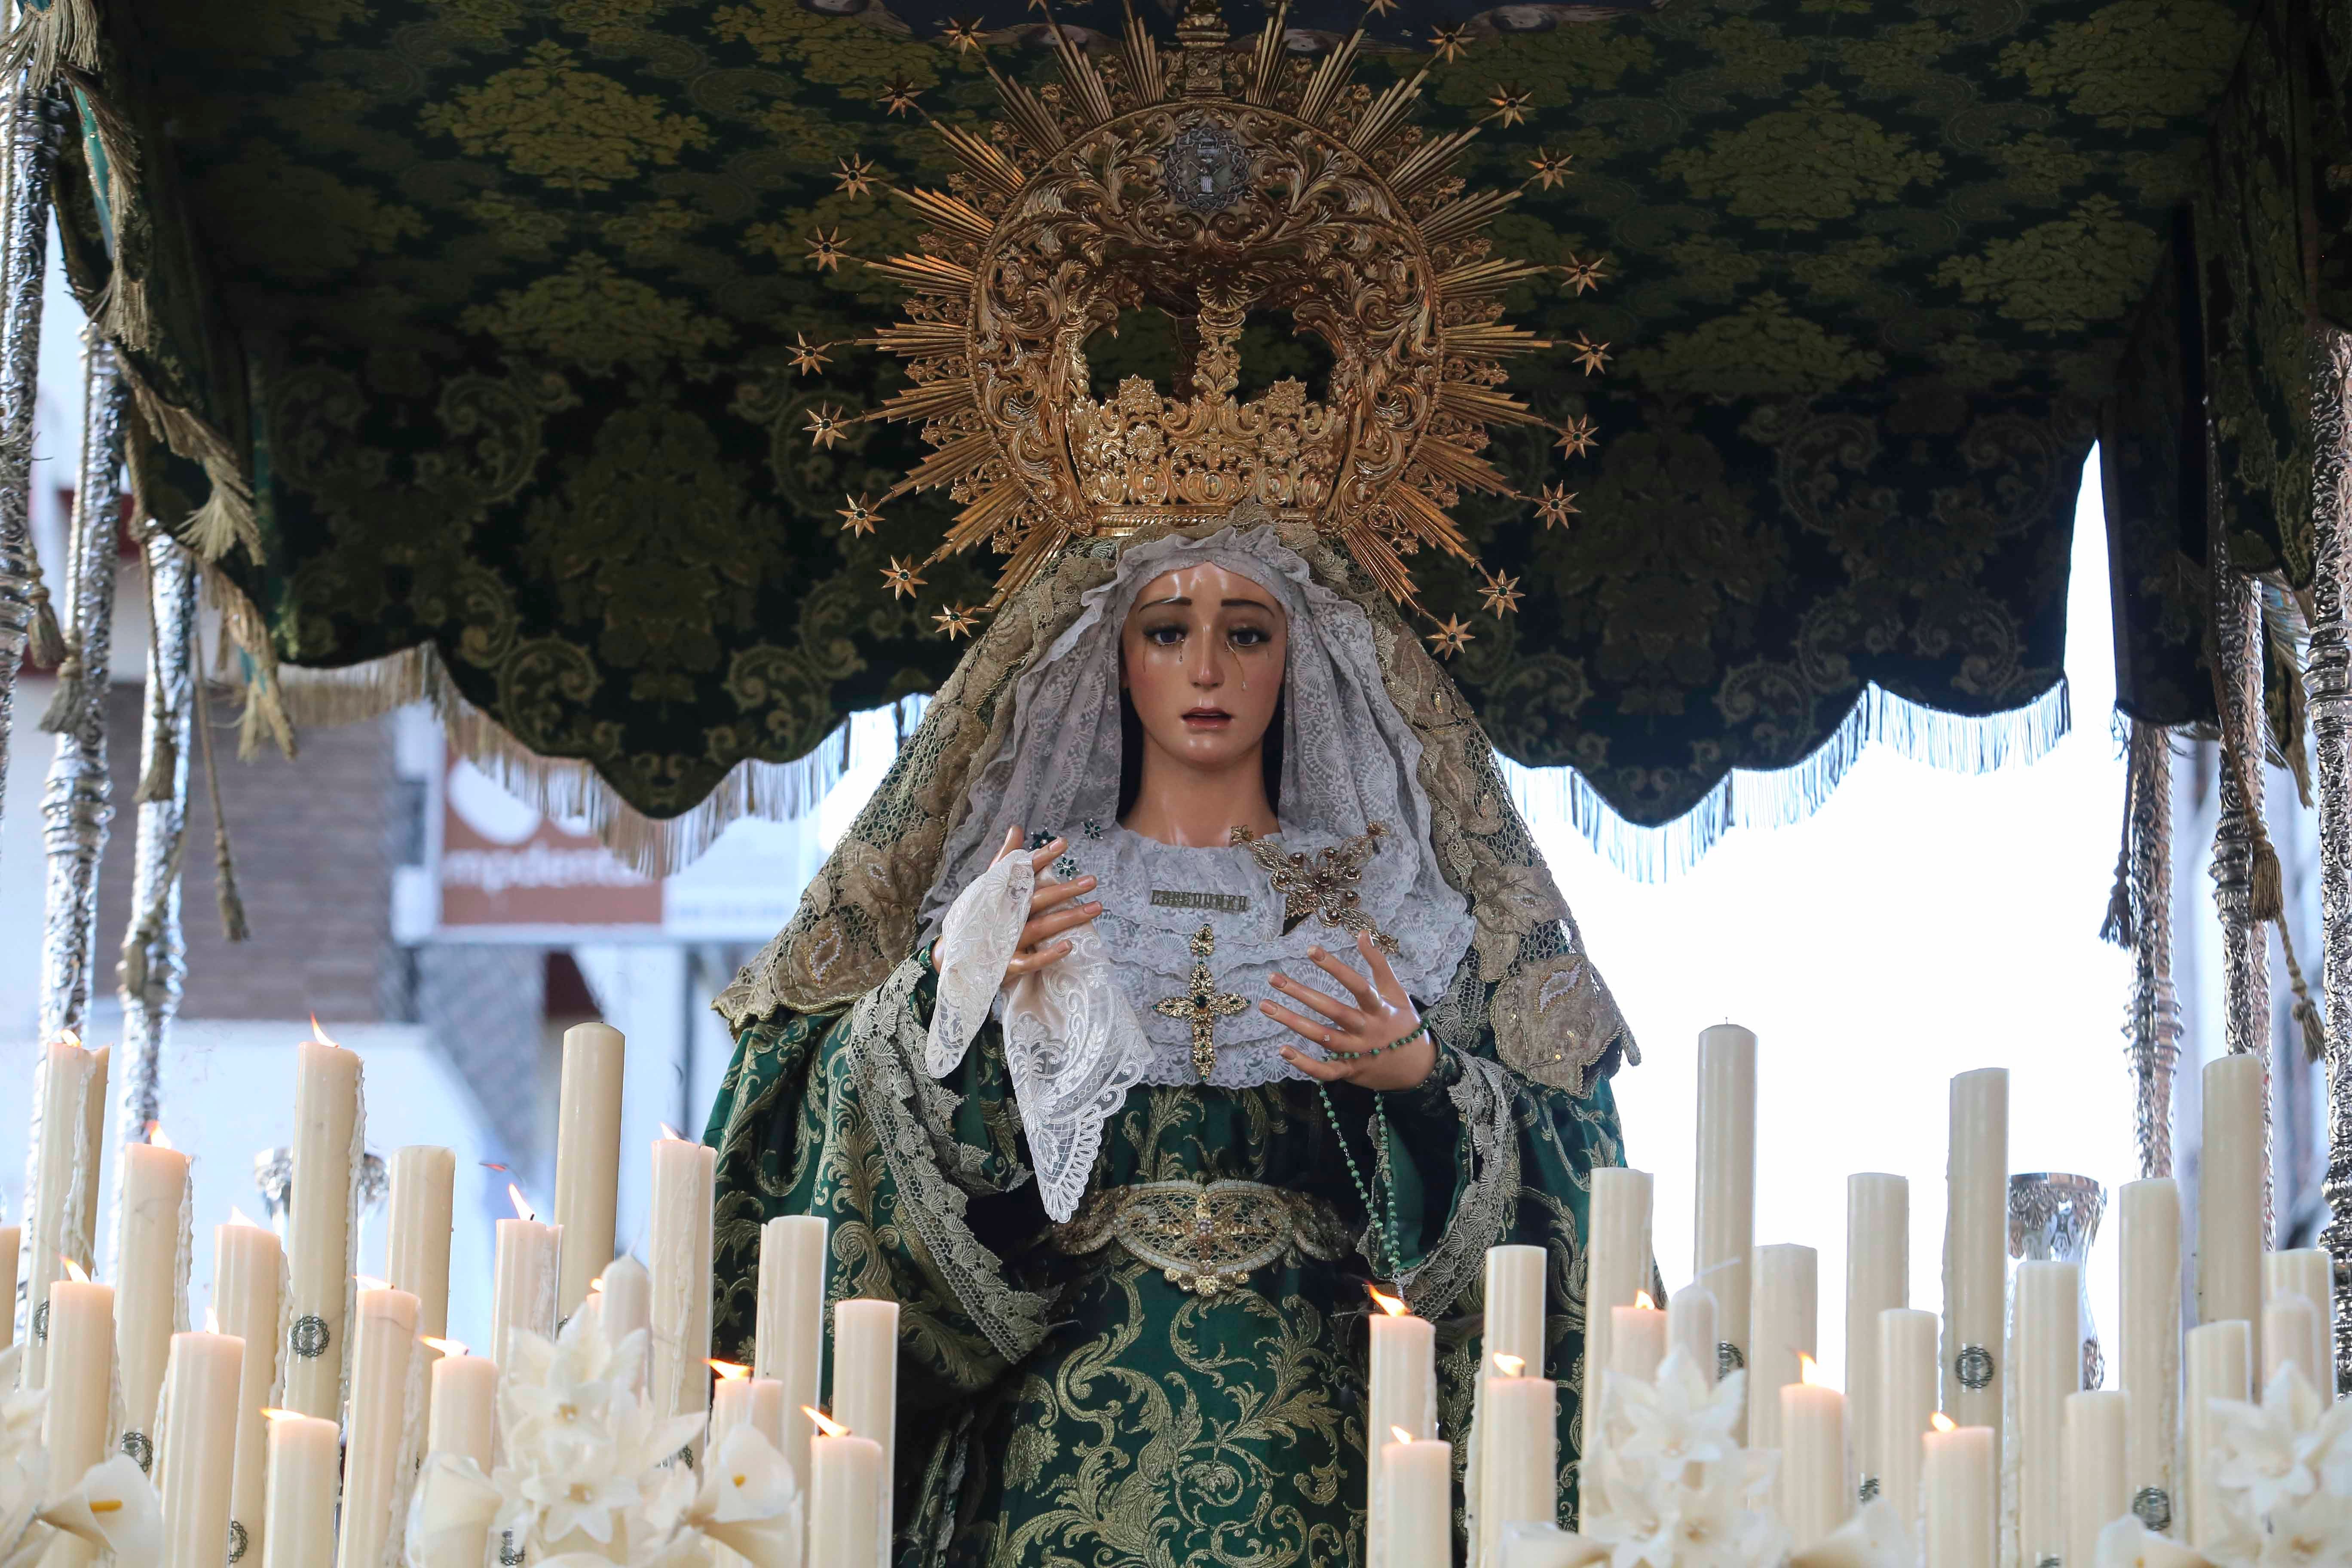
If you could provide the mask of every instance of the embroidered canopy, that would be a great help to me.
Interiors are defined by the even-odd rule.
[[[1731,770],[1790,768],[1812,790],[1874,730],[1957,765],[1983,765],[2054,735],[2076,475],[2094,437],[2104,440],[2123,707],[2165,723],[2210,716],[2200,607],[2210,495],[2240,564],[2309,579],[2311,323],[2352,324],[2352,8],[2308,0],[1676,0],[1667,7],[1382,0],[1367,13],[1372,87],[1427,67],[1424,126],[1482,128],[1463,173],[1524,192],[1494,227],[1503,252],[1540,262],[1605,257],[1602,289],[1538,279],[1513,296],[1510,321],[1611,345],[1605,365],[1558,351],[1516,361],[1511,384],[1555,424],[1591,417],[1599,447],[1572,458],[1540,430],[1502,434],[1492,452],[1523,496],[1574,491],[1574,513],[1480,497],[1455,512],[1477,551],[1522,592],[1515,616],[1488,615],[1466,566],[1417,557],[1424,600],[1472,626],[1453,666],[1501,750],[1523,764],[1573,766],[1585,825],[1722,824]],[[1049,26],[1018,0],[52,0],[45,20],[96,29],[94,64],[66,72],[72,108],[58,191],[72,277],[131,352],[144,503],[215,561],[247,645],[255,724],[438,691],[475,747],[572,761],[646,819],[798,803],[808,781],[789,772],[854,711],[931,689],[961,653],[936,617],[986,597],[987,562],[936,566],[909,596],[879,592],[884,567],[936,542],[953,503],[909,497],[868,533],[842,528],[848,497],[883,490],[922,450],[902,429],[862,424],[830,447],[808,437],[817,410],[870,408],[903,384],[894,361],[853,342],[893,318],[901,291],[856,260],[915,249],[922,221],[883,187],[948,180],[929,118],[980,125],[996,100],[987,68],[1048,81]],[[1097,383],[1176,371],[1170,335],[1141,319],[1088,344]],[[1242,344],[1244,389],[1318,368],[1283,321],[1253,320]],[[1355,6],[1320,0],[1289,15],[1292,48],[1325,50],[1359,19]],[[1087,0],[1055,12],[1080,42],[1119,32],[1119,7]],[[272,681],[269,662],[345,668],[394,658],[341,682]],[[630,841],[650,858],[687,852],[705,833]]]

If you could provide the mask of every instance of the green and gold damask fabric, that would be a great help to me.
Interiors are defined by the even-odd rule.
[[[1372,22],[1389,52],[1368,75],[1432,67],[1424,123],[1485,126],[1466,170],[1475,184],[1526,184],[1498,242],[1531,260],[1606,257],[1600,292],[1530,284],[1512,303],[1517,320],[1612,344],[1605,370],[1538,355],[1514,374],[1545,415],[1595,418],[1601,446],[1577,460],[1522,436],[1496,454],[1522,492],[1563,484],[1580,510],[1559,530],[1517,500],[1466,503],[1469,539],[1527,594],[1516,617],[1485,615],[1465,569],[1421,560],[1428,602],[1472,623],[1456,671],[1502,750],[1528,763],[1574,763],[1625,816],[1655,824],[1683,813],[1730,768],[1786,765],[1817,746],[1871,680],[1935,709],[1989,715],[2028,704],[2059,679],[2068,534],[2081,457],[2122,391],[2116,372],[2184,205],[2194,206],[2229,453],[2237,527],[2294,572],[2298,391],[2282,258],[2316,256],[2321,305],[2342,305],[2347,189],[2325,161],[2343,140],[2341,9],[2297,0],[1680,0],[1655,12],[1505,6],[1433,63],[1425,47],[1443,17],[1409,5]],[[536,752],[588,759],[636,806],[657,816],[691,807],[736,762],[802,755],[847,711],[935,684],[954,658],[932,616],[985,595],[971,563],[938,567],[911,599],[880,593],[880,568],[938,540],[946,503],[908,501],[868,537],[837,528],[845,494],[880,491],[914,455],[903,435],[865,427],[826,451],[805,435],[814,409],[873,407],[897,374],[855,345],[898,301],[854,260],[911,247],[919,226],[873,181],[939,183],[948,171],[921,118],[981,122],[993,103],[980,56],[930,41],[877,0],[113,0],[107,77],[134,88],[140,224],[120,237],[156,303],[152,370],[248,457],[267,562],[228,558],[286,658],[331,666],[432,642],[463,691]],[[992,59],[1043,80],[1042,25],[1018,5],[979,5]],[[1244,367],[1251,381],[1314,366],[1277,323],[1257,324]],[[200,472],[142,468],[166,514],[206,492]],[[1057,12],[1087,37],[1118,29],[1118,5],[1087,0]],[[86,231],[75,248],[85,282],[106,265]],[[1293,42],[1327,45],[1320,10]]]
[[[1550,1255],[1549,1364],[1561,1380],[1562,1500],[1572,1500],[1589,1172],[1622,1160],[1608,1079],[1581,1098],[1520,1080],[1495,1062],[1491,1036],[1451,1043],[1422,1089],[1386,1096],[1386,1142],[1376,1148],[1372,1096],[1344,1085],[1331,1091],[1340,1132],[1304,1081],[1246,1089],[1139,1088],[1109,1122],[1089,1190],[1094,1199],[1146,1183],[1254,1182],[1297,1196],[1328,1231],[1215,1294],[1195,1294],[1088,1225],[1091,1204],[1057,1231],[1034,1194],[996,1025],[989,1022],[954,1077],[934,1085],[920,1063],[935,976],[919,956],[845,1015],[776,1015],[744,1028],[706,1134],[719,1151],[715,1320],[717,1353],[746,1360],[754,1326],[760,1226],[779,1215],[818,1214],[830,1221],[828,1298],[878,1297],[900,1303],[896,1568],[1013,1568],[1045,1563],[1294,1568],[1362,1560],[1370,1223],[1337,1141],[1395,1203],[1407,1298],[1438,1325],[1441,1426],[1463,1458],[1481,1308],[1476,1261],[1494,1242],[1541,1245]]]

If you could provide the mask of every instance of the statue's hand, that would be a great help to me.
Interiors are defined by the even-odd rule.
[[[1402,1047],[1395,1044],[1418,1030],[1420,1017],[1381,950],[1369,935],[1359,935],[1356,948],[1370,967],[1370,978],[1339,962],[1319,946],[1310,949],[1310,958],[1345,988],[1355,1003],[1349,1007],[1277,972],[1271,981],[1276,989],[1320,1016],[1311,1019],[1269,1000],[1259,1003],[1262,1012],[1330,1054],[1322,1060],[1286,1045],[1283,1058],[1318,1080],[1351,1082],[1376,1090],[1411,1089],[1423,1082],[1436,1065],[1436,1047],[1424,1030]]]
[[[1066,882],[1037,882],[1015,954],[1005,970],[1007,981],[1041,970],[1071,952],[1072,943],[1057,937],[1095,919],[1103,910],[1099,900],[1078,903],[1071,901],[1096,888],[1097,879],[1089,874]],[[1034,872],[1042,874],[1067,849],[1067,840],[1059,837],[1030,854]],[[1023,831],[1017,824],[1009,832],[996,859],[1019,852]]]

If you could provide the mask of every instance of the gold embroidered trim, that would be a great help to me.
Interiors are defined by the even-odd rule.
[[[1142,1263],[1160,1268],[1170,1283],[1205,1298],[1240,1286],[1250,1273],[1298,1253],[1324,1262],[1338,1259],[1350,1245],[1350,1235],[1333,1205],[1320,1198],[1250,1181],[1221,1180],[1206,1184],[1170,1181],[1097,1190],[1089,1194],[1072,1220],[1055,1226],[1055,1242],[1064,1252],[1081,1257],[1116,1242]]]

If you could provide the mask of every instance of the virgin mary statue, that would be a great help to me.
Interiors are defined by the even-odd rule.
[[[1465,139],[1400,132],[1412,82],[1376,95],[1344,84],[1353,44],[1318,63],[1291,58],[1278,12],[1252,49],[1230,48],[1212,5],[1193,0],[1171,60],[1134,27],[1104,66],[1062,37],[1063,91],[1043,97],[1008,81],[997,136],[943,131],[964,172],[954,194],[914,191],[928,254],[876,264],[921,297],[879,343],[913,360],[909,389],[878,413],[919,421],[935,451],[893,494],[939,486],[964,504],[944,549],[991,541],[1012,557],[994,613],[779,935],[718,1001],[739,1042],[707,1134],[718,1149],[715,1327],[719,1352],[751,1360],[761,1226],[785,1215],[829,1221],[828,1295],[898,1303],[893,1563],[899,1568],[1334,1566],[1365,1560],[1366,1362],[1373,1286],[1437,1325],[1439,1429],[1463,1455],[1480,1352],[1484,1255],[1499,1243],[1539,1247],[1549,1258],[1545,1361],[1559,1382],[1561,1496],[1573,1488],[1590,1172],[1622,1160],[1610,1076],[1637,1054],[1467,705],[1397,608],[1413,597],[1400,555],[1423,546],[1469,553],[1441,506],[1461,488],[1503,488],[1482,455],[1485,422],[1538,422],[1498,387],[1497,355],[1543,345],[1497,321],[1504,289],[1538,270],[1489,258],[1478,226],[1498,203],[1460,194],[1444,167]],[[1135,308],[1164,310],[1198,352],[1177,397],[1134,378],[1097,402],[1081,349],[1088,335]],[[1234,397],[1243,316],[1264,306],[1322,338],[1333,359],[1326,402],[1295,381]]]

